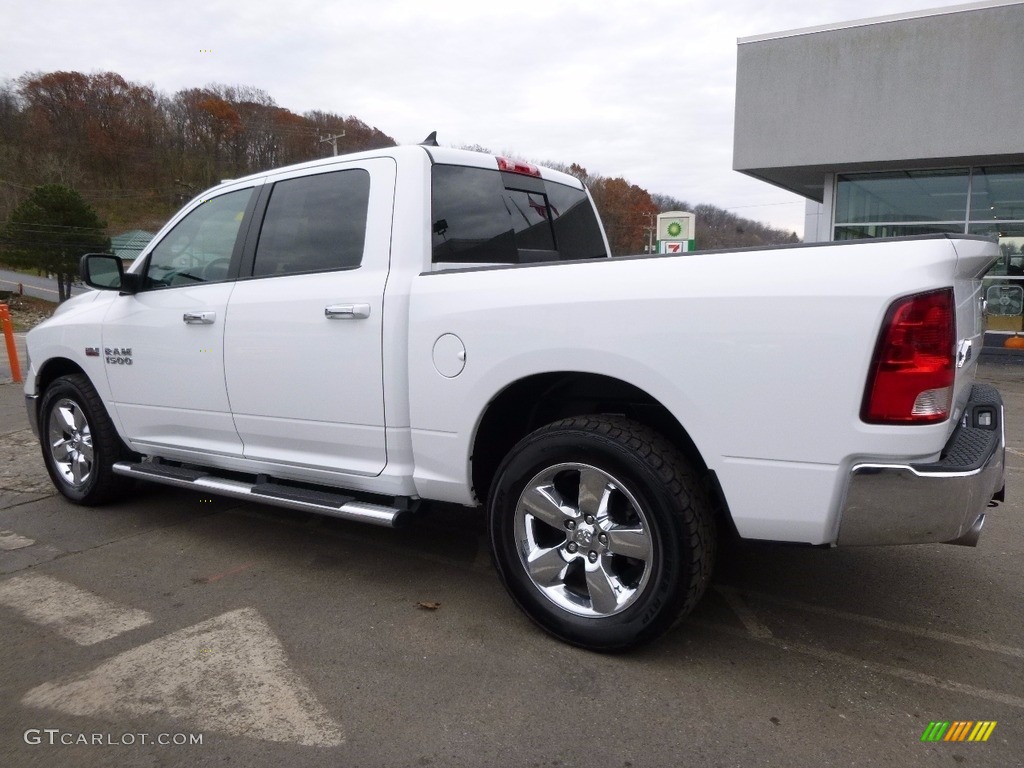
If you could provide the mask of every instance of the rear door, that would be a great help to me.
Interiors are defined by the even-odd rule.
[[[247,459],[364,475],[379,475],[386,463],[382,356],[383,300],[390,257],[390,239],[396,170],[392,158],[375,158],[272,177],[260,229],[242,267],[243,273],[231,296],[225,332],[225,374],[232,413]]]

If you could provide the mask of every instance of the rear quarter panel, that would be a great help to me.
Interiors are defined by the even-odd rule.
[[[951,240],[932,239],[860,243],[530,266],[423,275],[411,286],[409,347],[410,415],[418,491],[424,496],[471,503],[469,454],[479,421],[489,401],[519,378],[548,371],[579,371],[615,377],[640,388],[667,407],[682,424],[721,483],[738,530],[746,537],[821,543],[834,540],[843,478],[851,463],[868,458],[935,459],[952,427],[950,423],[901,429],[863,424],[859,415],[869,364],[883,316],[892,299],[953,284],[956,254]],[[466,348],[465,368],[457,377],[442,376],[434,365],[433,347],[444,333],[457,336]]]

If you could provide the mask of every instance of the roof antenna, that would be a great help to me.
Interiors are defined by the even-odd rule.
[[[421,144],[423,146],[431,146],[435,147],[439,146],[439,145],[436,139],[437,131],[432,131]]]

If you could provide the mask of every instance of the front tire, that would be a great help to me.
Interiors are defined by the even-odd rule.
[[[536,430],[517,444],[500,465],[489,502],[489,535],[496,566],[509,593],[530,618],[549,633],[573,645],[599,651],[623,650],[658,638],[696,605],[709,582],[715,553],[713,508],[704,483],[672,445],[651,429],[622,417],[595,416],[566,419]]]
[[[128,454],[98,394],[86,375],[74,374],[57,378],[47,388],[40,404],[40,438],[44,462],[54,485],[63,496],[74,503],[89,506],[103,504],[120,496],[132,484],[129,479],[113,474],[112,465]]]

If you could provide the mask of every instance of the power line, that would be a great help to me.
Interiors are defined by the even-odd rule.
[[[783,202],[764,204],[756,204],[741,206],[734,206],[723,209],[726,210],[738,210],[748,208],[770,207],[777,206],[789,206],[796,205],[805,206],[805,201],[794,201],[792,202]]]
[[[30,249],[34,247],[44,247],[48,250],[53,249],[68,249],[82,253],[88,252],[92,248],[100,247],[98,244],[84,244],[80,241],[76,242],[49,242],[42,244],[35,241],[8,240],[0,237],[0,245],[10,246],[16,248],[25,248]]]
[[[157,187],[133,189],[112,190],[106,189],[82,189],[66,184],[61,185],[71,188],[83,195],[87,195],[91,197],[109,195],[114,195],[126,197],[131,197],[146,192],[157,192],[166,191],[165,187]],[[33,191],[41,186],[47,186],[47,184],[39,184],[32,186],[28,186],[20,184],[4,179],[0,179],[0,184],[28,191]]]
[[[51,224],[43,222],[9,222],[6,226],[10,228],[18,229],[24,231],[44,231],[57,229],[66,230],[72,230],[78,232],[89,232],[87,231],[100,232],[105,231],[106,227],[94,227],[75,225],[69,225]]]

